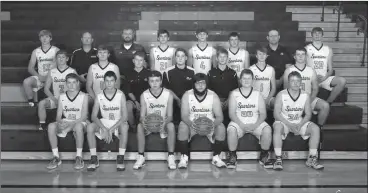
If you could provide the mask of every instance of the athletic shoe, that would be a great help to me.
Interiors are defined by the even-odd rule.
[[[84,162],[82,158],[83,157],[77,156],[75,160],[74,169],[79,170],[79,169],[83,169],[84,167]]]
[[[46,168],[51,170],[57,168],[62,163],[60,158],[55,156],[54,156]]]
[[[212,164],[219,168],[226,167],[226,164],[220,159],[218,155],[215,155],[214,157],[213,155]]]
[[[306,166],[309,167],[314,168],[312,169],[320,170],[324,169],[324,166],[318,163],[318,160],[317,156],[309,156],[306,162]]]
[[[30,107],[34,107],[35,106],[35,102],[29,101],[28,104]]]
[[[227,162],[226,164],[227,168],[231,169],[235,169],[237,164],[237,157],[236,153],[229,153],[229,157]]]
[[[117,171],[124,171],[125,169],[124,159],[124,155],[117,155],[117,162],[116,160],[117,164]]]
[[[172,170],[175,170],[176,168],[175,156],[173,155],[169,155],[167,160],[168,164],[168,168]]]
[[[40,123],[39,128],[39,130],[42,130],[47,131],[47,127],[46,123]]]
[[[179,169],[184,169],[188,167],[188,156],[186,155],[181,155],[181,158],[179,163],[178,166]]]
[[[138,154],[136,161],[133,167],[133,169],[137,170],[140,169],[145,166],[145,157],[142,155]]]
[[[279,171],[283,170],[283,162],[281,156],[276,156],[276,159],[273,165],[273,169]]]
[[[91,159],[89,165],[87,166],[87,170],[90,171],[95,171],[97,167],[98,169],[99,165],[99,161],[97,156],[96,155],[92,155],[94,156],[91,156]]]
[[[266,169],[271,169],[273,168],[273,164],[270,158],[269,157],[269,152],[263,154],[261,153],[259,161],[260,165],[261,165]]]

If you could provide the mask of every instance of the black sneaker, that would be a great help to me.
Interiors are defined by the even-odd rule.
[[[124,155],[117,155],[117,171],[124,171],[125,169],[124,159]]]
[[[271,159],[269,157],[269,152],[265,152],[267,153],[261,153],[259,161],[260,165],[261,165],[266,169],[271,169],[273,168],[273,164]]]
[[[237,164],[237,157],[236,153],[229,153],[229,158],[226,164],[227,168],[231,169],[235,169]]]
[[[97,156],[95,155],[90,157],[92,158],[91,159],[89,165],[87,166],[87,170],[90,171],[95,171],[97,167],[98,169],[99,165],[99,161]]]
[[[47,124],[45,123],[40,123],[39,128],[39,130],[47,131]]]
[[[277,171],[279,171],[283,170],[283,162],[281,156],[277,156],[275,161],[273,165],[273,169]]]

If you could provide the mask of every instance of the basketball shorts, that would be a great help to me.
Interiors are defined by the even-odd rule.
[[[99,119],[106,128],[110,128],[118,122],[118,120],[112,120],[101,118],[103,119]],[[99,137],[97,138],[102,139],[102,127],[101,129],[100,127],[98,132],[95,132],[96,137]],[[119,138],[119,128],[116,128],[113,132],[114,135]],[[127,122],[124,123],[127,124]]]
[[[60,129],[57,125],[57,136],[63,138],[65,138],[66,137],[68,132],[66,131],[70,129],[71,128]],[[84,128],[84,130],[87,126],[87,122],[82,122],[82,124]],[[70,122],[74,120],[62,119],[65,121],[70,121]],[[69,130],[75,132],[74,129],[74,128],[71,130]]]
[[[160,132],[160,136],[162,140],[163,139],[167,138],[168,135],[167,130],[165,127],[164,130],[163,128]],[[144,132],[145,136],[149,135],[153,132],[148,131],[145,127],[144,130]]]
[[[332,81],[335,77],[336,76],[331,76],[327,78],[327,79],[320,83],[319,84],[320,87],[330,91],[334,88],[331,87],[331,83]]]
[[[273,108],[273,106],[271,106],[271,101],[274,101],[275,99],[275,97],[271,97],[270,100],[266,101],[265,102],[266,108],[272,110]]]
[[[30,76],[36,80],[36,82],[37,86],[34,88],[33,89],[34,92],[36,92],[43,88],[44,86],[44,82],[42,82],[40,81],[38,76]]]
[[[260,124],[251,134],[255,136],[258,140],[260,140],[263,129],[267,127],[271,127],[265,122],[264,122]],[[231,121],[228,126],[227,129],[228,127],[228,129],[232,127],[236,129],[238,137],[238,139],[239,139],[245,135],[246,133],[250,133],[240,128],[240,126],[236,123],[232,121]]]
[[[300,130],[299,133],[294,133],[295,135],[299,135],[305,140],[306,140],[311,136],[307,135],[306,136],[306,131],[308,127],[311,122],[309,121],[303,125]],[[285,140],[289,132],[291,132],[287,125],[280,121],[275,121],[275,123],[273,125],[274,128],[276,123],[277,125],[277,123],[283,125],[283,131],[282,140]]]
[[[45,107],[48,109],[56,109],[57,107],[57,102],[56,104],[54,100],[53,100],[49,97],[45,99],[46,101],[47,102]]]

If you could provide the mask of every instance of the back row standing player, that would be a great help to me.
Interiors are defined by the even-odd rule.
[[[229,35],[229,39],[228,58],[228,64],[227,62],[228,67],[229,67],[236,71],[238,78],[243,69],[248,69],[249,67],[249,52],[244,49],[239,47],[239,42],[240,42],[239,38],[239,34],[236,32],[231,32]]]
[[[28,102],[30,106],[35,106],[35,102],[38,100],[34,98],[34,92],[36,92],[43,87],[50,69],[55,68],[56,64],[55,58],[56,54],[60,49],[52,45],[51,46],[52,35],[50,31],[46,30],[41,30],[39,33],[39,39],[41,43],[41,46],[33,50],[28,66],[28,72],[32,75],[23,81],[23,85]],[[37,72],[35,68],[36,63],[37,65]]]
[[[156,47],[151,48],[150,53],[150,64],[151,70],[155,70],[161,72],[162,75],[166,70],[168,68],[172,66],[174,66],[174,58],[175,48],[169,46],[168,44],[169,36],[169,32],[166,30],[159,30],[157,33],[157,38],[160,44]]]

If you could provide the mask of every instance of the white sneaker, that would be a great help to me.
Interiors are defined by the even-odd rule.
[[[219,168],[226,167],[225,161],[224,163],[221,159],[220,159],[218,155],[214,156],[213,155],[212,164]]]
[[[181,155],[181,158],[179,163],[178,166],[179,169],[183,169],[187,168],[188,164],[188,156],[186,155]]]
[[[141,155],[138,154],[136,161],[133,167],[133,169],[137,170],[143,168],[141,167],[145,166],[145,157]]]
[[[168,168],[172,170],[176,169],[176,167],[175,156],[173,155],[169,155],[167,160],[168,164]]]

